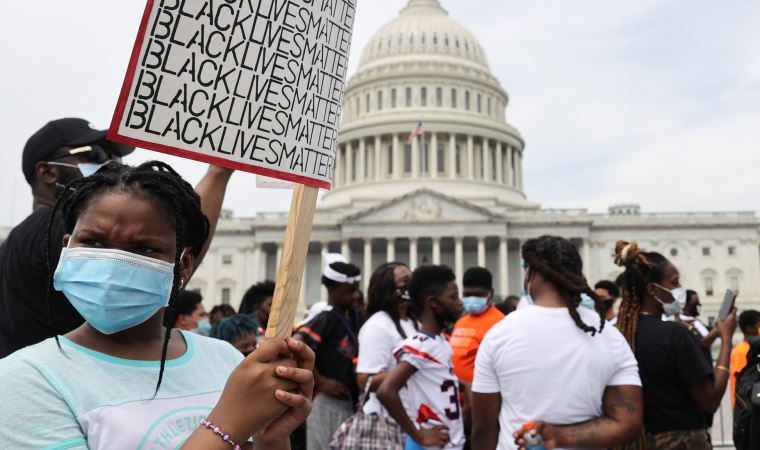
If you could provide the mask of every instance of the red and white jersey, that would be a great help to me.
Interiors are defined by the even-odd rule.
[[[407,411],[416,411],[415,417],[409,417],[421,428],[431,428],[436,425],[444,425],[449,429],[450,442],[443,450],[458,450],[463,448],[465,440],[459,390],[459,382],[453,371],[452,352],[443,336],[433,336],[419,332],[401,343],[393,352],[398,363],[406,362],[418,369],[407,382],[408,394],[404,400],[411,403],[403,405]],[[430,450],[440,450],[440,447],[425,447]]]

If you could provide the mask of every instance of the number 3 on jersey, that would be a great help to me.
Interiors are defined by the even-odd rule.
[[[456,420],[460,418],[460,410],[459,391],[456,383],[452,380],[445,380],[441,386],[441,392],[446,393],[453,391],[453,392],[449,398],[452,405],[454,409],[446,408],[444,411],[446,415],[449,420]]]

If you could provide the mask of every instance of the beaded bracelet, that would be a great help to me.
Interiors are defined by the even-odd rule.
[[[206,419],[202,419],[200,422],[201,425],[206,428],[218,435],[226,442],[235,450],[241,450],[241,446],[232,441],[229,435],[224,433],[218,426],[216,426],[210,421]]]

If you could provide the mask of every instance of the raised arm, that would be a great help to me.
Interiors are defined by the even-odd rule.
[[[209,165],[207,172],[195,188],[196,193],[201,197],[201,207],[203,212],[208,218],[210,223],[209,236],[200,254],[195,256],[193,273],[199,267],[209,248],[214,236],[224,199],[228,183],[234,171],[232,170],[213,165]]]
[[[608,386],[605,390],[603,401],[603,413],[601,417],[577,424],[569,425],[552,425],[537,421],[536,431],[543,436],[547,448],[609,448],[632,441],[640,434],[643,426],[643,408],[642,391],[639,386]],[[524,441],[518,432],[514,432],[515,442],[520,446],[524,446]]]
[[[730,378],[730,355],[732,347],[732,337],[736,328],[736,309],[733,309],[725,321],[718,321],[715,327],[718,331],[721,337],[721,348],[718,357],[714,375],[713,377],[706,377],[700,382],[690,387],[689,392],[691,397],[698,407],[704,412],[708,414],[712,414],[716,412],[725,393],[728,382]]]

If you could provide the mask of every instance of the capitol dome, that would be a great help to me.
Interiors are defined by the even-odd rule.
[[[321,210],[342,208],[357,209],[400,197],[423,188],[471,202],[477,205],[505,210],[538,208],[537,204],[528,201],[524,193],[522,163],[525,144],[519,132],[506,121],[507,94],[490,70],[486,54],[475,36],[462,25],[451,18],[438,0],[409,0],[397,18],[383,26],[371,37],[362,54],[357,71],[348,82],[344,99],[333,190],[325,195],[320,205]],[[409,136],[421,123],[421,134],[413,139]]]

